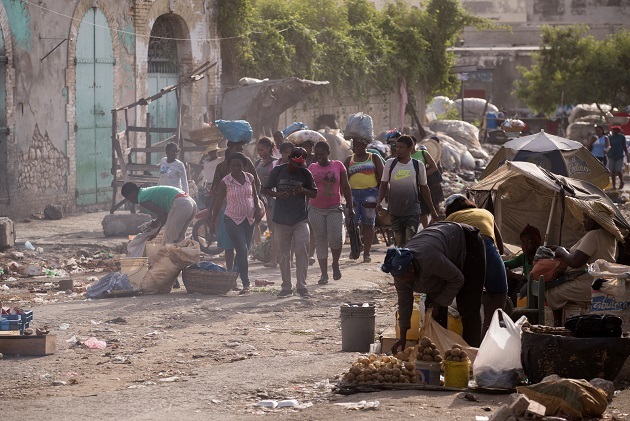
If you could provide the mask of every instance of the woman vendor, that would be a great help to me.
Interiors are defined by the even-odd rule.
[[[546,289],[545,294],[546,302],[553,311],[555,326],[562,326],[563,307],[569,302],[574,302],[578,303],[591,301],[591,286],[593,279],[586,271],[587,264],[593,263],[600,258],[610,262],[615,262],[617,240],[623,241],[623,237],[613,220],[614,212],[608,205],[598,202],[589,202],[583,201],[583,206],[588,210],[583,215],[583,223],[586,233],[579,241],[568,250],[563,247],[555,247],[555,257],[564,262],[570,268],[565,275],[569,280],[556,286]]]
[[[454,194],[445,199],[445,207],[446,221],[449,221],[468,224],[479,229],[485,246],[486,266],[484,283],[485,293],[483,297],[484,317],[482,336],[486,333],[496,309],[504,309],[506,302],[508,289],[505,266],[500,256],[503,252],[503,243],[501,234],[495,222],[494,217],[488,210],[479,208],[462,194]]]
[[[410,322],[413,306],[413,293],[427,293],[427,308],[431,307],[433,316],[442,326],[446,326],[448,307],[456,297],[458,309],[462,318],[463,338],[470,346],[478,347],[481,342],[481,316],[480,311],[485,273],[485,254],[484,245],[478,229],[469,225],[450,222],[438,222],[419,232],[402,249],[395,247],[388,250],[381,270],[393,276],[398,299],[400,337],[391,349],[393,354],[405,349],[406,334],[410,327]]]
[[[542,244],[542,240],[540,232],[537,228],[528,224],[520,233],[520,237],[522,254],[521,254],[510,260],[504,262],[506,269],[508,281],[508,295],[512,300],[514,306],[517,306],[520,291],[527,282],[527,278],[533,266],[533,262],[537,249]],[[518,274],[512,271],[512,269],[522,268],[522,274]]]

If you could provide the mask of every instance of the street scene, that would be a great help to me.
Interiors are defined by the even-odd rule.
[[[630,420],[630,154],[630,85],[624,63],[630,51],[629,8],[625,1],[496,1],[238,0],[124,1],[120,2],[3,0],[0,4],[0,370],[2,416],[29,419],[170,419],[178,416],[193,419],[394,419],[502,421],[533,420]]]

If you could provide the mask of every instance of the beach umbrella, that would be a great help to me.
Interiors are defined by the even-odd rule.
[[[578,142],[541,132],[536,134],[522,137],[508,141],[499,149],[480,177],[480,181],[487,177],[507,161],[520,161],[533,163],[555,174],[590,182],[601,188],[607,187],[609,183],[609,171],[598,159],[594,157],[588,149]]]

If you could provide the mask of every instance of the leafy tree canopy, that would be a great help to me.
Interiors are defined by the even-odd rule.
[[[223,70],[231,79],[227,82],[234,83],[241,77],[274,78],[293,76],[307,79],[328,80],[333,91],[340,97],[345,88],[356,99],[364,99],[372,89],[385,93],[392,90],[398,80],[405,79],[411,92],[419,89],[428,94],[451,93],[457,89],[459,82],[448,73],[455,57],[447,49],[453,45],[458,33],[467,25],[488,26],[487,22],[464,11],[459,0],[427,0],[420,8],[410,7],[398,0],[389,4],[380,12],[367,0],[219,0],[219,30],[222,37],[231,37],[222,42]]]
[[[604,40],[599,41],[588,35],[589,27],[576,25],[563,27],[543,27],[541,49],[535,56],[536,64],[530,68],[518,67],[523,78],[515,83],[515,95],[529,107],[538,112],[550,114],[560,105],[561,99],[566,104],[589,103],[606,103],[615,106],[626,106],[630,101],[630,76],[627,71],[630,61],[630,31],[620,31]]]

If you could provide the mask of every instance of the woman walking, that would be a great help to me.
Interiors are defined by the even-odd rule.
[[[354,213],[354,221],[356,224],[361,223],[363,240],[363,262],[367,263],[371,262],[370,251],[374,238],[377,202],[379,186],[382,175],[383,167],[382,159],[367,151],[367,147],[371,141],[360,138],[353,138],[352,145],[353,154],[345,160],[344,165],[347,170],[350,185],[352,193]]]
[[[593,135],[593,140],[589,148],[591,152],[603,165],[607,165],[607,159],[606,155],[610,147],[609,137],[605,135],[604,130],[601,126],[597,125],[595,127],[595,135]]]
[[[339,161],[330,159],[330,147],[326,141],[320,141],[314,146],[315,163],[310,164],[308,168],[312,173],[317,189],[317,197],[309,201],[308,213],[311,226],[315,237],[317,257],[321,272],[321,276],[318,282],[322,286],[329,282],[327,260],[329,246],[332,254],[332,268],[334,280],[339,280],[342,276],[339,265],[339,260],[344,239],[343,230],[343,209],[341,203],[341,196],[342,192],[345,199],[349,218],[354,218],[354,212],[352,204],[352,195],[345,166]]]
[[[231,153],[227,159],[227,163],[230,171],[220,182],[217,191],[217,199],[214,203],[212,217],[211,230],[215,225],[216,219],[220,213],[221,205],[225,199],[226,203],[225,214],[225,227],[228,235],[234,246],[235,252],[235,260],[243,287],[239,294],[243,295],[249,292],[250,284],[248,270],[248,257],[255,223],[259,222],[262,217],[262,210],[258,196],[258,189],[253,175],[243,171],[249,160],[241,152]]]

